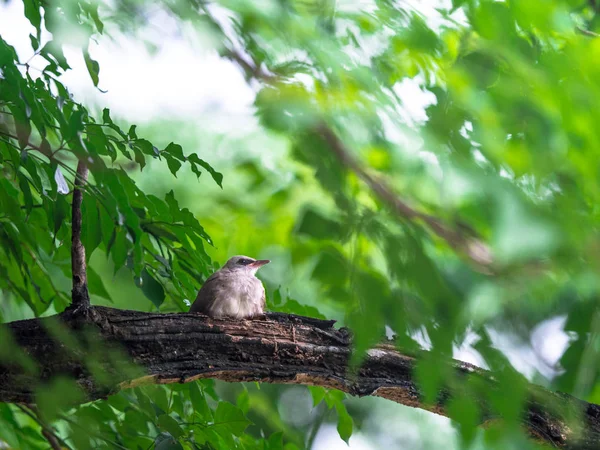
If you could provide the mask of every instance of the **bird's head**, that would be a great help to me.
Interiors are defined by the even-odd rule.
[[[243,273],[255,274],[258,269],[264,265],[269,263],[271,260],[257,260],[253,258],[246,256],[241,255],[237,255],[230,258],[227,262],[223,268],[232,271]]]

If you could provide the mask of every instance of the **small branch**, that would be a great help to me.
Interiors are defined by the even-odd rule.
[[[90,307],[90,301],[87,286],[86,263],[85,248],[82,243],[81,239],[82,217],[81,209],[83,196],[83,186],[86,184],[88,176],[88,169],[86,163],[80,160],[77,165],[72,204],[72,243],[71,254],[72,276],[72,307],[76,309]]]
[[[54,161],[54,156],[52,152],[48,149],[42,147],[31,143],[32,142],[27,142],[27,146],[34,150],[36,150],[41,153],[49,159]],[[0,135],[2,135],[11,139],[18,141],[18,136],[15,135],[4,131],[0,130]]]
[[[395,194],[392,189],[385,181],[370,174],[364,170],[357,160],[333,131],[323,122],[315,126],[315,131],[326,141],[331,150],[342,164],[352,171],[369,186],[369,188],[399,216],[408,220],[421,220],[438,236],[443,239],[454,249],[466,255],[469,259],[480,271],[490,274],[493,261],[492,253],[487,244],[472,235],[468,235],[457,229],[450,227],[437,217],[420,212],[415,209]]]
[[[81,241],[81,233],[82,223],[81,208],[83,196],[83,188],[87,182],[88,174],[88,166],[81,160],[79,160],[75,174],[72,208],[72,240],[71,257],[73,286],[72,289],[72,303],[71,307],[76,309],[89,307],[90,303],[89,295],[87,287],[86,262],[85,248]],[[44,155],[49,159],[56,162],[63,167],[72,171],[66,164],[62,163],[56,159],[55,154],[63,148],[63,145],[53,152],[49,147],[39,146],[28,142],[27,146],[38,151]],[[19,140],[16,135],[0,130],[0,135],[15,140]]]
[[[251,63],[244,58],[238,51],[230,50],[222,56],[238,64],[243,70],[247,77],[256,79],[269,84],[273,84],[280,80],[278,76],[265,70],[253,60]]]
[[[575,27],[578,32],[584,35],[591,37],[596,38],[600,37],[600,34],[596,33],[578,26]]]
[[[29,409],[22,405],[18,404],[16,406],[25,414],[31,418],[40,425],[42,434],[48,442],[53,450],[62,450],[65,448],[70,449],[70,447],[64,440],[59,437],[56,433],[45,421],[41,419],[39,412],[34,405],[29,405]]]

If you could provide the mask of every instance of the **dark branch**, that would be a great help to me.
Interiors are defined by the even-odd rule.
[[[342,164],[352,171],[368,185],[370,189],[400,217],[409,220],[421,220],[438,236],[443,239],[454,249],[466,255],[477,268],[487,273],[491,273],[491,267],[493,260],[491,251],[485,243],[472,235],[468,235],[456,228],[450,227],[437,217],[417,211],[394,193],[392,188],[383,180],[368,173],[330,127],[323,123],[319,123],[314,130],[325,140],[331,150]]]
[[[347,330],[332,328],[331,322],[279,314],[248,321],[215,320],[196,314],[154,314],[91,306],[84,315],[72,310],[53,317],[12,322],[3,326],[12,336],[16,344],[14,354],[19,348],[35,362],[35,370],[26,370],[14,362],[0,367],[0,401],[34,403],[36,385],[58,375],[72,377],[85,392],[89,400],[103,398],[122,389],[146,383],[181,383],[203,378],[213,378],[232,382],[251,381],[325,386],[360,396],[371,395],[385,398],[409,406],[428,410],[443,415],[448,415],[446,407],[452,391],[442,386],[435,404],[425,404],[413,372],[419,356],[402,354],[391,345],[381,345],[369,351],[360,369],[354,374],[347,372],[352,349],[351,337]],[[576,399],[565,394],[551,392],[531,384],[522,421],[531,435],[560,448],[577,449],[597,449],[600,441],[600,407]],[[481,422],[500,419],[487,404],[485,392],[499,388],[490,373],[463,362],[453,361],[458,380],[477,378],[477,382],[468,386],[482,386],[481,394],[470,393],[481,409]],[[93,378],[86,365],[91,363],[97,373],[103,373],[103,382]],[[131,367],[123,366],[126,361],[133,361],[138,369],[132,372]],[[55,333],[59,322],[64,327],[62,333]],[[569,422],[566,418],[580,417],[578,423]],[[63,344],[55,341],[57,335],[63,336]],[[575,425],[582,425],[584,431],[578,432]]]
[[[90,302],[87,284],[85,247],[83,245],[81,240],[82,214],[81,210],[83,195],[83,189],[88,177],[88,169],[86,164],[80,160],[77,166],[72,203],[72,242],[71,255],[72,277],[72,308],[86,308],[90,306]]]

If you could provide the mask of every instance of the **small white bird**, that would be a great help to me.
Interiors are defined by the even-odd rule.
[[[201,288],[195,301],[190,308],[190,312],[198,312],[214,318],[228,317],[238,319],[242,319],[263,314],[265,306],[265,290],[260,280],[255,277],[256,270],[271,261],[267,260],[258,260],[245,256],[232,256],[223,267],[209,277]]]

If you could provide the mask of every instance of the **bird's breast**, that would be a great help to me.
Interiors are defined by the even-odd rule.
[[[242,318],[257,315],[262,313],[262,300],[264,292],[264,288],[260,280],[252,276],[244,277],[232,277],[227,280],[225,288],[220,293],[222,297],[215,303],[215,307],[219,311],[214,311],[217,315],[238,318]]]

